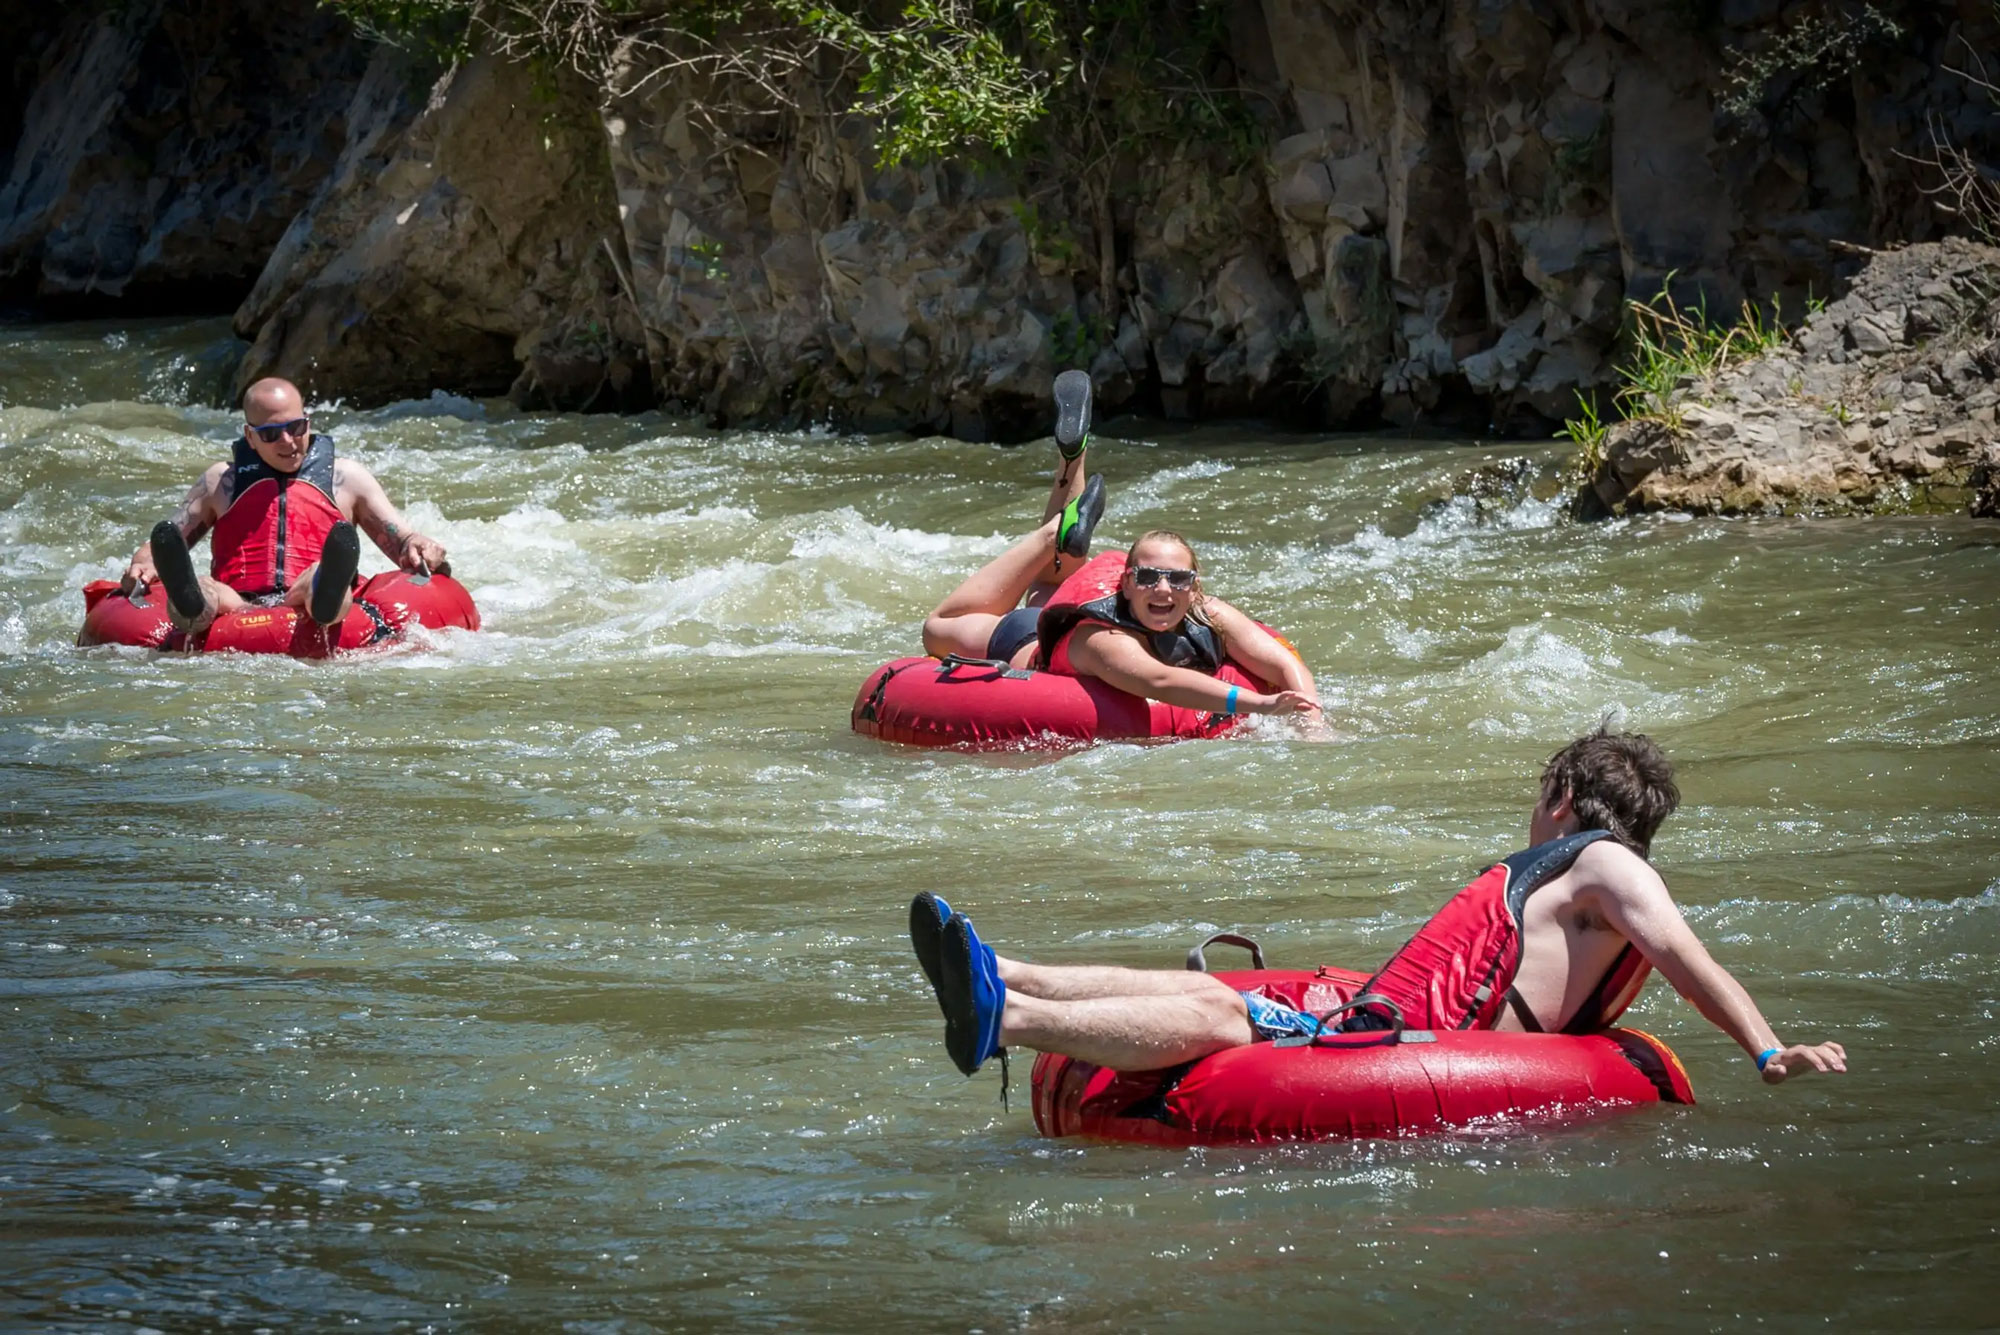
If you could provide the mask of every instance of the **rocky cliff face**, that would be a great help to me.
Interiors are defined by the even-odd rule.
[[[228,310],[250,287],[286,227],[312,197],[342,139],[342,115],[369,56],[342,20],[308,0],[129,0],[115,5],[30,6],[0,23],[0,39],[8,42],[11,99],[0,115],[7,155],[0,167],[0,297],[52,310]]]
[[[935,429],[974,439],[1039,431],[1047,423],[1050,380],[1064,367],[1087,366],[1107,404],[1129,403],[1146,388],[1173,411],[1253,411],[1281,395],[1281,341],[1301,325],[1296,291],[1275,265],[1276,236],[1255,171],[1226,172],[1200,156],[1137,164],[1122,219],[1071,214],[1061,190],[1028,199],[1002,179],[947,165],[877,170],[867,124],[846,118],[802,121],[774,143],[729,137],[686,116],[690,89],[671,83],[609,108],[605,120],[634,292],[662,390],[725,421],[795,418]],[[1099,276],[1109,247],[1116,290],[1107,299]]]
[[[316,391],[366,402],[422,395],[437,387],[475,394],[513,393],[522,403],[608,410],[650,402],[641,331],[618,279],[622,246],[601,130],[588,103],[564,87],[538,88],[528,68],[485,57],[459,66],[414,99],[407,60],[397,51],[381,47],[344,111],[348,135],[324,185],[287,230],[236,317],[239,334],[254,341],[237,374],[237,390],[262,375],[283,374]]]
[[[346,45],[339,105],[325,112],[315,180],[295,190],[302,206],[238,317],[256,345],[243,374],[282,372],[361,402],[444,386],[567,406],[681,400],[726,423],[811,419],[1003,436],[1041,430],[1054,371],[1087,365],[1105,403],[1190,415],[1276,413],[1332,425],[1438,422],[1543,432],[1570,410],[1576,388],[1607,383],[1624,300],[1660,289],[1728,311],[1747,294],[1799,312],[1859,266],[1835,245],[1926,235],[1937,222],[1913,160],[1933,122],[1975,148],[2000,148],[1990,108],[1944,68],[1961,38],[1991,50],[1997,31],[1985,0],[1892,5],[1903,35],[1776,83],[1762,113],[1724,114],[1730,54],[1764,50],[1801,12],[1799,0],[1266,0],[1235,5],[1232,79],[1264,117],[1262,146],[1159,146],[1125,154],[1091,187],[1055,161],[984,174],[959,164],[880,169],[865,122],[803,111],[738,123],[690,114],[710,90],[671,78],[600,105],[579,89],[538,90],[521,70],[475,61],[419,101]],[[0,216],[15,273],[36,255],[45,286],[95,272],[69,239],[93,207],[82,167],[59,179],[17,153]],[[77,25],[52,70],[117,64],[147,14],[171,15],[176,0],[148,0],[127,24]],[[188,161],[190,200],[218,200],[247,165]],[[135,177],[107,197],[143,196]]]
[[[1467,392],[1504,428],[1568,416],[1577,388],[1605,383],[1625,297],[1648,298],[1669,283],[1680,300],[1732,312],[1747,294],[1801,312],[1809,291],[1824,297],[1853,267],[1839,243],[1924,234],[1930,226],[1910,159],[1925,114],[1990,146],[1993,118],[1936,64],[1962,22],[1990,34],[1992,17],[1975,6],[1932,6],[1930,26],[1907,32],[1908,56],[1857,65],[1773,116],[1727,117],[1719,107],[1730,52],[1756,51],[1788,8],[1776,0],[1726,3],[1703,25],[1699,7],[1646,0],[1582,0],[1567,4],[1442,2],[1379,5],[1338,0],[1267,0],[1271,45],[1300,133],[1278,140],[1271,156],[1273,207],[1286,229],[1288,263],[1322,347],[1356,325],[1315,293],[1341,271],[1333,256],[1359,239],[1375,248],[1379,280],[1395,298],[1389,326],[1349,371],[1357,390],[1372,384],[1389,419],[1410,421]]]

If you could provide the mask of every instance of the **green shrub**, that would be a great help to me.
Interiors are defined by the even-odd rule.
[[[321,0],[374,38],[427,51],[446,62],[484,49],[573,69],[612,97],[635,91],[663,75],[685,73],[705,81],[690,112],[743,121],[795,112],[856,112],[876,118],[878,156],[886,164],[969,156],[1014,157],[1039,133],[1054,136],[1082,171],[1136,139],[1162,134],[1232,146],[1246,162],[1262,139],[1228,69],[1230,0],[900,0],[886,5],[863,0]]]

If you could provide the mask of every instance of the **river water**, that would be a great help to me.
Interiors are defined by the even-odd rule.
[[[332,665],[72,648],[85,581],[113,575],[232,431],[212,400],[233,350],[218,323],[0,330],[0,1313],[6,1324],[58,1328],[362,1327],[900,1330],[1707,1326],[1991,1327],[2000,1265],[2000,826],[2000,527],[1962,519],[1623,521],[1577,528],[1535,496],[1440,502],[1468,469],[1522,452],[1553,470],[1556,446],[1289,435],[1116,421],[1092,459],[1110,483],[1107,543],[1167,523],[1195,539],[1214,590],[1290,633],[1319,677],[1335,737],[1314,744],[1270,720],[1240,740],[1032,755],[925,754],[856,738],[846,722],[855,687],[878,661],[912,651],[927,607],[1039,514],[1054,451],[821,433],[713,432],[671,417],[545,417],[443,397],[363,413],[320,404],[317,417],[451,553],[487,628]],[[1375,964],[1471,872],[1522,843],[1540,761],[1607,713],[1656,735],[1677,759],[1685,800],[1654,853],[1693,924],[1789,1038],[1843,1040],[1853,1074],[1766,1089],[1737,1049],[1655,979],[1631,1018],[1680,1052],[1702,1103],[1411,1141],[1182,1153],[1038,1138],[1020,1079],[1008,1110],[995,1073],[959,1077],[903,933],[909,895],[939,888],[1011,954],[1168,967],[1210,929],[1248,931],[1279,965]]]

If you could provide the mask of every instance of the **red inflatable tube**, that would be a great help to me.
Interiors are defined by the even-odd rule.
[[[917,746],[983,748],[1074,745],[1101,739],[1202,738],[1218,736],[1240,725],[1245,716],[1223,715],[1155,702],[1119,690],[1101,681],[1041,671],[1006,668],[990,662],[960,662],[912,656],[890,662],[872,672],[858,691],[850,717],[853,730],[863,735]],[[1269,687],[1227,662],[1215,679],[1261,693]]]
[[[410,625],[477,630],[481,620],[468,592],[448,575],[415,575],[399,570],[371,576],[355,593],[353,607],[338,629],[317,627],[302,611],[289,607],[252,608],[224,614],[192,642],[170,624],[165,588],[155,582],[139,599],[123,594],[115,581],[95,581],[85,587],[86,615],[76,643],[80,646],[119,644],[174,651],[269,653],[316,659],[393,641]]]
[[[1075,1135],[1175,1147],[1339,1138],[1391,1137],[1445,1131],[1494,1116],[1575,1115],[1642,1104],[1695,1102],[1692,1088],[1678,1059],[1663,1043],[1637,1030],[1614,1029],[1591,1035],[1411,1031],[1328,1035],[1306,1046],[1263,1042],[1227,1050],[1169,1071],[1118,1072],[1049,1053],[1037,1057],[1032,1076],[1034,1118],[1040,1132],[1051,1137]],[[1317,1015],[1349,999],[1367,978],[1355,971],[1324,968],[1314,971],[1257,970],[1215,975],[1238,990],[1256,990]]]

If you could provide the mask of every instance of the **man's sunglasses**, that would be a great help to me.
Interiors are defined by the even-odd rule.
[[[1193,587],[1197,573],[1190,569],[1173,569],[1141,566],[1133,569],[1132,574],[1135,585],[1141,588],[1152,588],[1164,579],[1171,590],[1184,591]]]
[[[309,428],[309,418],[303,417],[289,421],[259,425],[246,424],[246,430],[254,434],[265,443],[274,443],[282,437],[294,437],[304,435]]]

